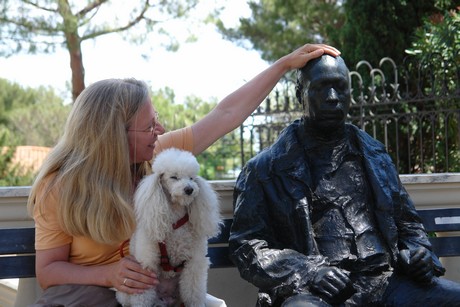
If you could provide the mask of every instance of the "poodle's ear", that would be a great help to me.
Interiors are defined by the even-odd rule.
[[[190,221],[199,234],[204,234],[210,238],[218,234],[220,230],[220,225],[222,221],[220,213],[220,205],[218,196],[209,183],[201,177],[197,176],[195,179],[200,189],[199,193],[191,205],[190,215]]]
[[[140,183],[135,194],[135,212],[138,225],[136,227],[144,228],[152,240],[159,241],[164,241],[164,235],[170,224],[168,216],[168,201],[161,185],[161,174],[155,173],[144,178]]]

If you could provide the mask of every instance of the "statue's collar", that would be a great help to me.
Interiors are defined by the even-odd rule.
[[[345,125],[341,130],[334,131],[334,134],[327,135],[321,132],[316,131],[311,126],[307,120],[303,119],[299,121],[297,132],[297,137],[303,148],[307,151],[313,150],[319,148],[332,148],[344,143],[349,143],[350,139],[350,132],[349,125]]]

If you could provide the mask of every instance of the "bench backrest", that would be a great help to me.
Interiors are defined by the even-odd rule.
[[[433,247],[433,250],[438,257],[449,257],[460,256],[460,233],[448,233],[451,232],[456,232],[460,231],[460,208],[454,208],[450,209],[418,210],[418,212],[423,221],[426,230],[429,234],[431,243]]]
[[[15,229],[0,229],[0,279],[9,278],[14,278],[31,277],[35,276],[34,236],[35,232],[34,228],[19,228]],[[421,210],[418,211],[428,233],[438,235],[429,238],[438,257],[445,257],[460,256],[460,234],[455,234],[451,236],[440,236],[441,233],[460,231],[460,208],[456,209],[443,209]],[[221,233],[216,237],[209,240],[208,256],[211,262],[211,268],[222,268],[234,266],[228,256],[228,241],[232,219],[226,219],[221,229]]]
[[[0,279],[10,278],[35,277],[35,247],[34,249],[35,232],[35,228],[17,228],[13,229],[0,229]]]

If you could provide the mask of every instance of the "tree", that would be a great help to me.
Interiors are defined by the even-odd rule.
[[[251,18],[241,18],[238,26],[234,28],[227,28],[220,20],[216,21],[217,26],[223,37],[248,48],[254,48],[260,52],[264,60],[273,61],[307,42],[323,42],[338,47],[350,68],[354,67],[360,60],[366,60],[372,63],[378,63],[382,57],[391,57],[399,64],[405,55],[404,51],[411,46],[415,30],[423,24],[424,18],[454,7],[458,5],[458,1],[448,0],[389,0],[385,1],[375,0],[364,1],[354,0],[322,0],[306,1],[284,0],[262,0],[248,2],[251,10]]]
[[[434,54],[438,54],[442,60],[446,60],[451,61],[451,66],[445,68],[452,74],[455,74],[455,68],[460,67],[460,59],[458,55],[460,51],[460,7],[448,10],[443,14],[439,13],[425,18],[423,26],[419,28],[415,31],[415,40],[412,42],[411,47],[406,50],[406,53],[416,56],[421,61],[425,60]],[[441,75],[442,70],[441,66],[439,73]]]
[[[34,177],[32,172],[22,169],[21,166],[13,163],[13,159],[16,148],[9,132],[0,130],[0,186],[14,186],[31,185]]]
[[[73,99],[75,99],[85,87],[83,57],[81,45],[83,42],[113,33],[123,33],[136,30],[137,35],[132,41],[140,42],[144,41],[149,33],[156,29],[159,33],[166,34],[161,28],[161,24],[168,20],[185,17],[197,4],[199,0],[171,0],[167,1],[159,0],[123,1],[123,6],[115,7],[115,3],[105,0],[70,1],[66,0],[3,0],[0,13],[0,55],[6,56],[20,52],[36,53],[41,52],[52,52],[59,47],[63,47],[68,50],[70,59],[72,92]],[[172,41],[171,49],[177,45]]]
[[[64,125],[70,111],[70,105],[64,105],[61,98],[58,100],[41,100],[37,103],[29,107],[15,110],[11,113],[11,122],[10,126],[17,136],[21,145],[29,145],[49,147],[53,147],[56,143],[58,139],[62,134]]]
[[[336,39],[339,43],[338,46],[347,62],[350,67],[354,67],[360,60],[366,60],[375,66],[384,57],[390,57],[397,63],[401,63],[405,55],[404,51],[411,45],[415,30],[423,24],[424,18],[440,11],[435,5],[436,0],[409,0],[405,1],[395,0],[382,1],[378,0],[361,1],[357,0],[345,0],[344,5],[346,17],[346,21],[343,28],[338,34]]]
[[[12,83],[5,79],[0,78],[0,125],[6,125],[10,122],[9,115],[11,111],[17,108],[33,104],[35,99],[34,96],[35,95],[33,91],[26,90],[17,83]]]
[[[426,169],[433,168],[439,170],[448,171],[444,168],[449,167],[449,171],[460,171],[460,112],[460,56],[460,7],[441,14],[433,15],[425,19],[423,26],[416,30],[416,38],[411,47],[406,52],[417,60],[413,61],[418,64],[415,70],[416,74],[427,75],[427,79],[423,84],[423,94],[429,98],[434,96],[440,98],[432,103],[432,107],[438,111],[449,110],[443,118],[438,121],[438,126],[434,128],[432,123],[419,124],[413,128],[417,134],[434,134],[434,143],[426,142],[425,148],[435,147],[435,159],[428,161],[422,166]],[[430,100],[422,105],[428,110]]]
[[[152,92],[151,98],[160,117],[160,121],[167,131],[178,129],[189,126],[209,113],[217,104],[217,100],[206,101],[194,96],[187,96],[184,104],[174,104],[174,92],[168,88]],[[233,171],[242,164],[239,153],[239,139],[238,130],[234,130],[225,136],[212,145],[204,152],[197,157],[200,166],[200,175],[207,179],[218,179],[225,176],[225,173]]]
[[[335,45],[331,39],[329,33],[336,31],[342,26],[344,19],[343,11],[341,5],[342,0],[317,0],[307,1],[285,0],[262,0],[258,1],[247,1],[253,14],[248,18],[239,18],[240,24],[234,28],[226,28],[222,21],[217,20],[216,23],[219,30],[225,38],[247,48],[253,48],[259,51],[263,59],[267,61],[273,61],[302,45],[308,42],[324,42]]]
[[[22,87],[16,83],[12,83],[4,79],[0,79],[0,131],[9,131],[10,138],[13,138],[18,145],[30,145],[51,147],[55,144],[58,138],[62,133],[62,129],[70,109],[70,105],[64,105],[63,99],[58,96],[52,89],[43,87],[35,88]]]

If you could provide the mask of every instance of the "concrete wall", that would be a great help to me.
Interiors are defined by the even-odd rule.
[[[401,180],[411,196],[418,209],[443,208],[456,207],[460,206],[460,173],[453,174],[434,174],[412,175],[401,175]],[[227,306],[243,307],[256,305],[257,289],[253,286],[240,278],[238,271],[234,268],[209,270],[208,287],[209,293],[226,301]],[[0,228],[33,226],[33,221],[28,217],[25,207],[29,190],[29,187],[0,187]],[[219,192],[224,216],[232,217],[232,209],[233,181],[211,181],[213,187]],[[20,280],[16,306],[26,306],[40,290],[33,279]],[[459,257],[441,259],[447,270],[446,277],[460,282],[460,261]],[[12,294],[11,287],[1,286],[0,291],[0,306],[5,307],[12,306],[11,301]]]

